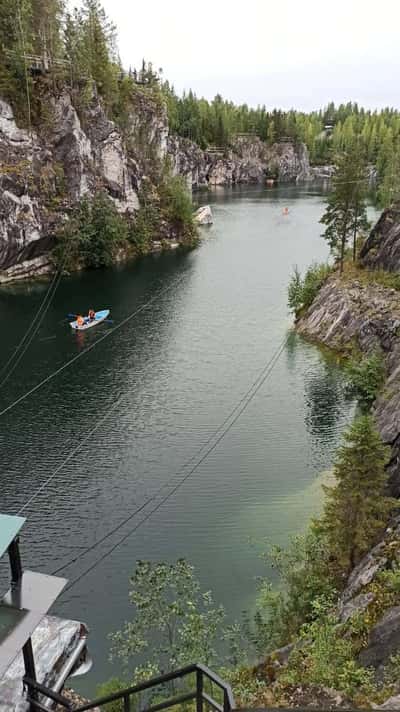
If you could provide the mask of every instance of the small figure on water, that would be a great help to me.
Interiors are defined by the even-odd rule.
[[[76,320],[77,326],[79,326],[79,327],[84,325],[85,321],[82,315],[78,314],[80,315],[77,315]]]
[[[95,312],[91,307],[88,311],[88,317],[90,321],[94,320],[95,318]]]
[[[283,215],[288,215],[289,213],[289,208],[287,207],[285,207],[282,212]]]

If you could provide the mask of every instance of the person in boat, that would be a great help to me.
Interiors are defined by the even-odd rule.
[[[83,316],[81,315],[77,315],[76,320],[77,326],[79,327],[83,326],[85,322]]]
[[[95,311],[93,309],[89,309],[88,312],[88,317],[90,321],[91,321],[95,319]]]

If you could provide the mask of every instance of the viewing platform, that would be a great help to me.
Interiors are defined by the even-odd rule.
[[[49,616],[48,612],[66,585],[66,579],[23,569],[19,549],[19,540],[20,532],[26,519],[18,516],[0,515],[0,557],[8,553],[11,575],[10,589],[3,596],[0,602],[0,712],[16,709],[20,712],[28,712],[32,707],[28,698],[39,701],[38,693],[26,683],[26,679],[46,685],[54,692],[59,692],[70,674],[88,670],[87,657],[87,629],[82,623]]]

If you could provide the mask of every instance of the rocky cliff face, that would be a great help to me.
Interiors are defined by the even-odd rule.
[[[303,144],[281,143],[268,146],[257,138],[243,137],[236,140],[231,148],[225,152],[214,153],[203,151],[195,144],[189,140],[173,136],[168,139],[168,152],[172,160],[174,171],[186,177],[188,184],[193,187],[230,185],[239,184],[263,184],[268,176],[275,177],[281,182],[309,180],[311,176],[307,147]]]
[[[375,284],[366,285],[357,280],[343,280],[334,274],[325,284],[305,316],[299,321],[297,328],[300,333],[338,351],[345,351],[356,343],[362,352],[368,354],[378,350],[382,352],[385,358],[388,375],[387,383],[383,393],[378,399],[375,406],[375,412],[378,428],[385,443],[392,447],[392,458],[389,468],[390,484],[393,495],[400,497],[400,326],[400,292]]]
[[[373,228],[360,253],[360,261],[367,267],[375,269],[382,269],[393,272],[400,272],[400,206],[396,206],[384,211],[374,228]]]
[[[52,267],[48,256],[55,230],[66,220],[72,207],[85,195],[92,195],[99,189],[106,191],[114,202],[119,212],[133,217],[139,206],[138,195],[143,177],[150,176],[168,154],[174,173],[184,176],[190,188],[208,185],[230,185],[236,183],[263,183],[268,175],[275,175],[282,181],[309,179],[310,171],[306,146],[283,143],[268,147],[258,139],[241,138],[225,155],[203,151],[193,142],[169,135],[166,111],[160,99],[148,93],[138,91],[125,118],[123,131],[109,120],[98,97],[94,94],[88,107],[79,116],[69,93],[63,92],[55,99],[49,99],[48,118],[39,131],[29,133],[18,128],[9,105],[0,100],[0,283],[50,271]]]
[[[359,563],[352,572],[348,580],[339,602],[339,617],[342,622],[364,613],[372,624],[369,631],[367,645],[359,652],[359,662],[366,667],[373,667],[379,680],[384,676],[384,667],[388,662],[391,656],[398,653],[400,646],[400,597],[382,584],[382,576],[390,572],[396,571],[400,560],[400,517],[396,516],[386,530],[381,540],[373,548]]]
[[[384,442],[391,447],[391,458],[388,468],[390,493],[400,498],[400,292],[363,279],[341,278],[335,273],[327,281],[306,313],[297,324],[297,332],[342,353],[355,345],[365,354],[370,354],[378,350],[383,354],[387,370],[387,381],[374,406],[374,413],[378,429]],[[342,622],[358,614],[366,614],[370,623],[367,645],[360,651],[359,660],[361,664],[375,668],[378,677],[382,676],[384,667],[392,655],[398,653],[400,646],[400,600],[398,592],[382,585],[382,572],[396,571],[400,561],[400,517],[397,515],[384,534],[383,538],[362,560],[352,572],[340,600],[339,609]],[[361,254],[365,265],[397,271],[400,264],[400,210],[393,209],[384,212],[365,244]],[[394,701],[400,705],[400,696]]]
[[[133,216],[139,206],[138,193],[143,176],[148,175],[155,161],[163,159],[166,153],[168,130],[165,111],[158,103],[138,96],[129,116],[128,129],[124,136],[114,123],[108,119],[96,95],[85,112],[83,125],[68,93],[64,93],[51,103],[49,125],[39,133],[23,131],[17,127],[10,106],[0,100],[0,281],[6,281],[52,270],[48,255],[55,229],[66,219],[71,208],[85,195],[93,195],[96,190],[105,190],[114,202],[119,212]]]

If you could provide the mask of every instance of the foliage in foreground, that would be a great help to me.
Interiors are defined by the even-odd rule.
[[[193,217],[193,209],[191,197],[186,183],[183,177],[179,176],[173,176],[167,171],[163,178],[159,187],[160,203],[164,219],[174,226],[177,231],[189,239],[196,236],[196,229]]]
[[[388,458],[388,449],[382,443],[371,416],[361,416],[350,427],[344,437],[344,445],[339,449],[334,470],[336,485],[330,488],[324,487],[327,497],[322,516],[313,522],[305,537],[295,537],[286,551],[276,547],[269,555],[269,560],[279,573],[279,586],[273,590],[267,578],[261,580],[252,633],[252,640],[258,656],[262,657],[285,644],[297,641],[287,666],[279,676],[278,683],[281,694],[290,684],[321,685],[335,688],[352,697],[371,693],[372,674],[356,664],[358,639],[343,635],[343,627],[339,626],[336,616],[334,603],[346,582],[349,571],[374,544],[386,527],[391,512],[398,502],[386,496],[385,489],[387,478],[385,468]],[[397,570],[382,573],[378,599],[386,606],[393,600],[391,591],[400,585]]]
[[[104,683],[98,686],[96,693],[96,697],[106,697],[113,694],[118,692],[126,687],[126,683],[121,680],[117,678],[112,678]],[[124,712],[124,704],[123,700],[117,700],[102,706],[103,712]],[[131,711],[133,712],[133,706]]]
[[[295,266],[293,272],[288,288],[288,305],[291,311],[297,316],[311,305],[322,286],[333,270],[331,266],[325,263],[313,263],[307,270],[303,278],[297,266]]]
[[[344,444],[339,448],[334,468],[336,483],[335,488],[325,487],[326,499],[323,515],[319,524],[320,531],[327,539],[328,551],[332,561],[332,568],[339,578],[349,573],[376,541],[379,534],[383,532],[391,512],[398,504],[397,500],[386,496],[387,475],[385,468],[390,458],[390,448],[383,444],[372,417],[367,414],[356,419],[344,436]]]
[[[317,535],[312,525],[306,534],[293,537],[288,547],[284,549],[275,545],[263,558],[279,575],[279,588],[272,586],[268,577],[261,577],[258,581],[258,592],[254,619],[249,630],[249,636],[259,658],[292,640],[298,634],[302,624],[313,617],[313,602],[316,597],[329,594],[335,588],[326,555],[326,544],[322,536]]]
[[[374,683],[372,673],[357,663],[357,655],[368,639],[369,626],[390,606],[395,605],[400,589],[399,565],[381,573],[371,584],[374,592],[374,611],[364,610],[360,617],[342,624],[337,618],[336,602],[338,594],[344,587],[350,570],[379,538],[386,526],[390,513],[398,503],[385,495],[388,449],[382,443],[371,416],[365,415],[357,418],[345,434],[343,446],[338,451],[334,470],[336,485],[325,489],[327,497],[322,516],[312,523],[306,535],[295,537],[287,550],[276,546],[267,557],[279,574],[279,585],[274,591],[267,577],[260,580],[255,615],[247,621],[247,634],[258,658],[264,659],[280,646],[295,642],[286,666],[274,667],[274,655],[269,658],[275,677],[274,686],[268,685],[268,679],[247,667],[240,626],[225,627],[225,612],[221,606],[215,606],[210,593],[202,593],[192,567],[182,559],[175,564],[139,562],[132,580],[130,598],[135,607],[134,619],[113,636],[113,654],[123,660],[130,682],[136,682],[197,660],[220,668],[223,677],[231,682],[235,694],[244,706],[273,706],[294,686],[318,686],[334,688],[361,704],[388,691],[387,685],[379,691]],[[218,644],[223,640],[228,642],[231,653],[223,670]],[[387,677],[397,674],[399,660],[393,660],[387,669]],[[139,654],[143,665],[137,666],[133,660]]]
[[[380,285],[388,289],[395,289],[396,291],[400,291],[400,274],[388,272],[382,269],[369,269],[358,265],[346,260],[344,267],[343,279],[347,281],[357,280],[362,286],[375,285]]]
[[[346,365],[346,373],[349,383],[349,393],[357,397],[362,408],[367,410],[371,407],[379,392],[384,384],[386,375],[386,368],[382,356],[377,353],[367,356],[357,356],[350,358]]]
[[[322,596],[313,600],[313,620],[303,625],[295,648],[290,656],[288,666],[279,679],[280,686],[285,685],[320,685],[343,692],[351,698],[370,695],[375,690],[373,671],[362,667],[355,661],[354,646],[350,638],[344,635],[344,626],[340,624],[334,612],[334,600],[332,596]]]
[[[126,623],[122,630],[112,635],[112,656],[120,658],[130,673],[129,677],[135,681],[157,674],[162,670],[170,670],[181,667],[194,661],[212,665],[217,659],[216,646],[226,614],[222,606],[215,606],[210,592],[201,592],[199,583],[195,577],[193,567],[184,560],[178,560],[175,564],[153,563],[146,561],[139,561],[131,581],[130,601],[135,606],[135,615],[131,622]],[[143,664],[130,669],[134,657],[140,653]]]

